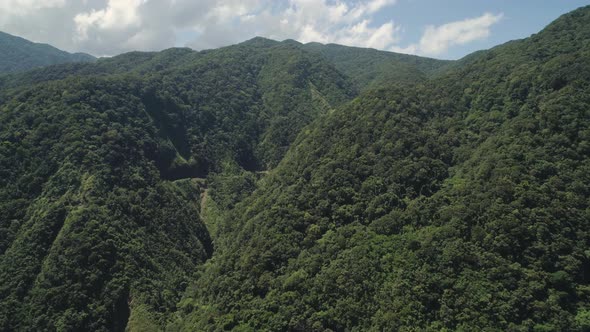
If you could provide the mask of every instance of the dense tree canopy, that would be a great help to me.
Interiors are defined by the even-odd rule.
[[[90,64],[68,64],[40,69],[17,75],[4,76],[0,110],[0,205],[0,271],[0,325],[1,329],[37,330],[52,327],[60,329],[120,330],[128,324],[140,330],[148,326],[163,327],[185,288],[195,267],[212,256],[213,246],[209,230],[200,216],[201,194],[205,195],[208,177],[221,188],[230,185],[231,174],[239,175],[241,171],[260,172],[277,164],[301,128],[320,115],[352,98],[355,92],[347,79],[322,58],[295,47],[266,40],[254,40],[240,45],[207,52],[173,49],[158,53],[132,53]],[[241,197],[227,191],[228,207]],[[222,207],[224,199],[217,199]]]
[[[0,77],[0,330],[195,331],[398,331],[590,331],[590,8],[582,8],[558,19],[538,34],[451,62],[341,46],[272,41],[260,38],[217,50],[172,49],[153,53],[133,52],[91,63],[63,64]]]
[[[218,330],[223,329],[250,330],[344,331],[353,330],[496,330],[543,331],[586,330],[590,299],[589,220],[590,59],[588,55],[590,11],[582,9],[560,19],[536,36],[475,55],[444,74],[422,84],[373,90],[317,121],[303,132],[281,164],[259,183],[258,189],[219,222],[216,255],[203,267],[181,303],[182,316],[172,329]]]

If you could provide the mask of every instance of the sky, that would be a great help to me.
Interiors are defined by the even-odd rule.
[[[258,36],[279,40],[293,39],[303,42],[333,43],[427,56],[442,59],[458,59],[474,51],[489,48],[508,41],[527,37],[537,32],[562,14],[582,6],[589,5],[590,1],[570,0],[216,0],[0,0],[0,30],[37,42],[47,43],[70,52],[85,52],[97,56],[110,56],[134,50],[155,51],[173,47],[188,47],[199,50],[231,45]]]

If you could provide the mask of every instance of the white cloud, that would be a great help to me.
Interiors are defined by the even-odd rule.
[[[436,26],[428,26],[420,40],[405,47],[399,47],[403,31],[393,20],[382,21],[384,10],[396,4],[396,0],[167,0],[0,0],[0,30],[15,34],[34,41],[45,42],[69,51],[82,51],[97,55],[113,55],[132,50],[159,50],[188,42],[187,46],[197,49],[215,48],[239,42],[257,36],[281,40],[290,38],[305,42],[315,41],[428,55],[441,55],[452,46],[484,38],[489,35],[490,26],[500,20],[501,15],[485,14],[480,17]],[[376,16],[381,18],[377,23]]]
[[[395,4],[396,0],[373,0],[368,3],[367,8],[367,9],[369,13],[373,13],[377,12],[383,8],[391,5]]]
[[[378,27],[370,28],[368,20],[364,20],[354,25],[334,32],[331,35],[323,37],[323,41],[346,45],[355,46],[367,47],[379,49],[387,49],[392,47],[398,40],[398,33],[400,29],[392,22],[385,23]],[[302,42],[311,41],[319,41],[312,38],[301,38]]]
[[[214,44],[214,40],[221,44],[226,45],[258,35],[280,40],[291,38],[303,42],[339,43],[354,46],[384,48],[392,47],[398,39],[399,28],[392,21],[381,24],[374,24],[372,17],[374,13],[384,8],[395,4],[396,0],[381,0],[359,1],[354,2],[335,0],[289,0],[283,3],[279,8],[271,6],[272,0],[257,1],[255,6],[246,7],[250,10],[226,10],[222,13],[230,12],[235,13],[232,19],[238,19],[240,23],[239,29],[228,35],[226,22],[230,21],[226,15],[218,14],[216,10],[211,12],[206,23],[201,26],[200,35],[190,46],[198,49],[219,46]]]
[[[503,15],[502,13],[495,15],[490,13],[486,13],[478,17],[447,23],[436,27],[431,25],[426,27],[425,31],[418,44],[412,44],[404,48],[395,47],[393,50],[400,52],[417,54],[435,56],[445,53],[449,48],[455,45],[462,45],[470,42],[487,38],[490,34],[490,27],[502,19]]]
[[[57,8],[65,6],[65,0],[0,0],[0,16],[17,15],[22,15],[26,14],[29,10],[36,10],[50,8]]]
[[[132,26],[139,26],[141,23],[141,19],[138,14],[138,7],[147,1],[145,0],[108,0],[106,8],[99,10],[94,10],[77,14],[74,18],[77,28],[78,33],[77,38],[83,40],[88,39],[88,30],[92,28],[107,30],[122,30]]]

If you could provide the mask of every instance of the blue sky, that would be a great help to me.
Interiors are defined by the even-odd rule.
[[[477,50],[489,48],[508,41],[527,37],[539,31],[562,14],[583,6],[590,5],[590,1],[570,0],[449,0],[443,1],[423,0],[399,0],[396,5],[383,9],[375,18],[376,23],[392,19],[404,27],[403,38],[401,44],[414,42],[420,39],[426,25],[440,25],[450,22],[479,16],[486,12],[497,14],[502,12],[503,18],[491,27],[489,37],[462,45],[458,45],[451,48],[446,52],[437,57],[453,59],[459,58]]]
[[[304,42],[334,43],[408,53],[446,59],[457,59],[474,51],[491,47],[514,39],[523,38],[537,32],[559,16],[576,8],[590,4],[590,1],[568,0],[375,0],[83,0],[0,0],[0,30],[38,42],[48,43],[68,51],[82,51],[98,56],[109,56],[133,50],[154,51],[176,46],[187,46],[198,50],[229,45],[259,36],[280,40],[295,39]]]

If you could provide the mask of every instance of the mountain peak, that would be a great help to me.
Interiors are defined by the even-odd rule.
[[[250,45],[260,47],[270,47],[274,46],[279,43],[280,42],[278,42],[274,40],[259,36],[255,36],[257,37],[252,38],[241,43],[239,44],[242,45]]]
[[[44,43],[37,43],[0,31],[0,74],[4,73],[24,71],[38,67],[71,62],[91,62],[97,59],[89,54],[81,53],[69,53]]]

